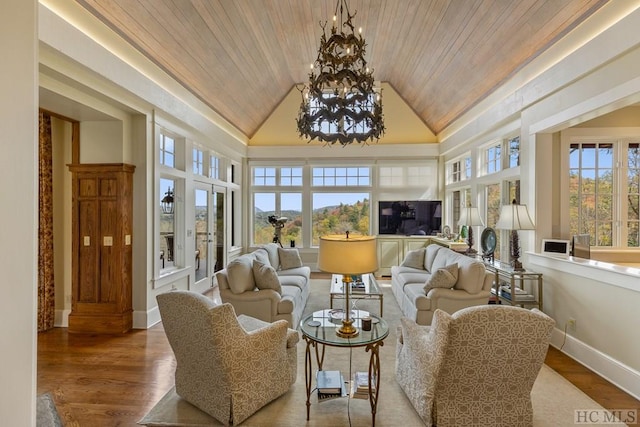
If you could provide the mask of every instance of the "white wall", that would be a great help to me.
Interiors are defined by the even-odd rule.
[[[71,260],[72,246],[72,175],[67,166],[72,162],[71,150],[72,132],[72,126],[69,122],[52,116],[53,186],[53,223],[54,245],[54,273],[56,308],[55,326],[68,327],[68,315],[71,309],[72,281],[72,264]]]
[[[81,140],[80,159],[80,163],[125,163],[125,157],[130,158],[132,157],[124,154],[124,121],[82,121],[80,124],[80,142]]]
[[[33,0],[5,0],[0,15],[0,55],[3,59],[0,82],[0,120],[2,156],[0,156],[0,174],[2,206],[0,210],[0,264],[3,275],[0,285],[0,341],[2,345],[2,361],[0,369],[0,421],[7,426],[35,426],[36,360],[36,337],[37,223],[37,163],[38,113],[37,90],[38,85],[37,40],[37,2]]]
[[[640,306],[640,269],[629,269],[599,262],[591,263],[557,259],[541,255],[527,254],[527,259],[532,269],[543,274],[544,282],[544,312],[556,320],[556,330],[552,340],[553,344],[574,358],[635,396],[640,398],[640,343],[637,328],[640,323],[640,316],[637,311]],[[564,331],[569,318],[575,319],[575,330],[568,329],[565,337]]]

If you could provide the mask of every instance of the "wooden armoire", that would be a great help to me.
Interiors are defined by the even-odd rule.
[[[132,329],[132,251],[133,175],[135,166],[127,164],[69,164],[69,168],[72,173],[72,225],[73,229],[72,246],[72,310],[69,316],[69,332],[82,333],[104,333],[109,334],[124,333]]]

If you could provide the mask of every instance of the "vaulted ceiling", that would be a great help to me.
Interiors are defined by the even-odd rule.
[[[322,30],[319,24],[332,20],[337,0],[75,0],[111,28],[190,91],[250,138],[295,85],[306,82],[310,63],[315,60]],[[367,58],[377,80],[388,82],[436,135],[503,83],[513,74],[552,45],[610,0],[348,0],[349,11],[355,12],[354,25],[362,28],[367,44]]]

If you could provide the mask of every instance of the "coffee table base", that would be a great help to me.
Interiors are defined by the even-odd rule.
[[[375,421],[377,410],[378,396],[378,392],[380,385],[380,364],[379,349],[385,343],[382,340],[365,345],[365,352],[371,352],[370,357],[368,373],[369,377],[369,399],[372,417],[372,427],[375,427]],[[311,404],[310,399],[312,390],[313,376],[313,371],[311,351],[311,347],[314,347],[318,370],[322,370],[325,352],[325,345],[314,340],[305,335],[303,337],[306,342],[305,359],[305,376],[307,397],[306,402],[306,408],[307,422],[310,418],[310,408]]]

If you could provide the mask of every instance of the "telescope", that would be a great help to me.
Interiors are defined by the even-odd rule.
[[[269,222],[274,228],[274,232],[273,243],[277,243],[282,247],[281,240],[280,242],[281,234],[281,230],[284,226],[285,223],[288,219],[285,217],[278,217],[274,215],[271,215],[267,217]]]
[[[269,217],[268,215],[268,220],[271,225],[277,228],[283,228],[285,223],[289,219],[286,217],[278,217],[274,215],[270,215]]]

